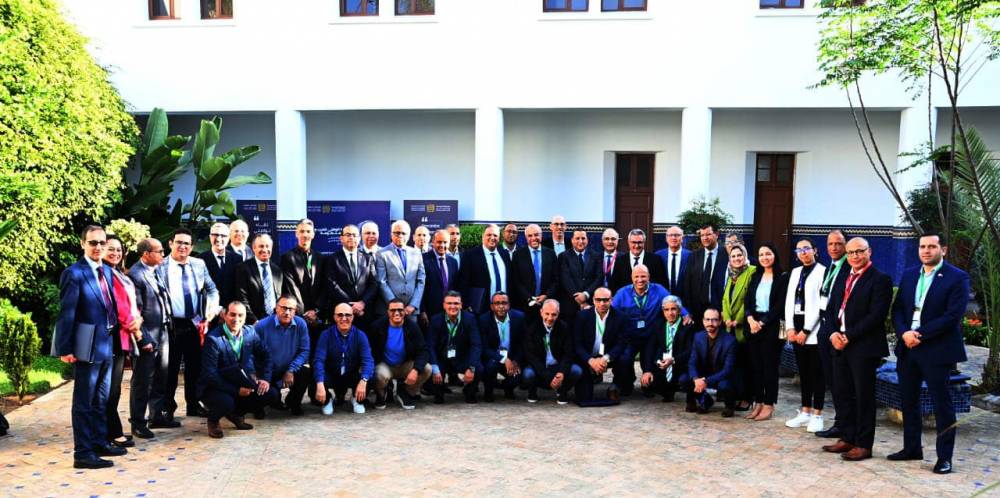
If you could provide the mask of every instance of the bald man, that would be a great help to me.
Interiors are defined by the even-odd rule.
[[[565,236],[567,225],[565,218],[561,215],[557,215],[552,218],[549,226],[551,234],[544,239],[542,245],[553,250],[557,256],[570,248],[570,245]]]
[[[524,230],[527,246],[517,250],[514,255],[512,262],[513,297],[512,304],[513,308],[526,313],[530,322],[539,316],[539,310],[542,302],[549,298],[554,298],[557,284],[556,275],[556,254],[552,249],[542,246],[542,235],[541,228],[536,224],[530,224]]]

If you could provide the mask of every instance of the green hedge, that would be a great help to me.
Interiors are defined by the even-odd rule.
[[[29,386],[29,372],[33,362],[38,355],[41,341],[37,333],[36,327],[29,314],[23,313],[6,301],[1,301],[0,306],[0,365],[7,374],[11,387],[12,392],[22,399],[28,392]]]

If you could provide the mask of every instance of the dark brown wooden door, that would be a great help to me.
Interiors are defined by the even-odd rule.
[[[755,195],[754,240],[757,246],[765,242],[773,242],[784,266],[789,268],[791,253],[791,233],[793,210],[793,187],[795,158],[794,154],[757,154],[755,171],[756,179]]]
[[[654,154],[626,153],[618,153],[616,157],[616,204],[615,225],[623,242],[632,228],[641,228],[647,235],[647,241],[651,240],[653,213]],[[623,251],[627,247],[625,241],[619,246]]]

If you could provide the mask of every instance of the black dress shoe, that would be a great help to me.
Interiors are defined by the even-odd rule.
[[[115,440],[109,441],[109,443],[117,447],[122,448],[127,448],[134,447],[135,443],[131,436],[125,436],[125,439],[121,441]]]
[[[947,460],[938,460],[933,469],[934,474],[948,474],[952,472],[952,466],[951,461]]]
[[[266,413],[263,407],[253,411],[253,415],[254,419],[259,420],[265,419],[266,417]]]
[[[155,419],[149,423],[149,428],[159,429],[161,428],[165,429],[172,428],[178,428],[182,425],[179,421],[175,420],[165,420],[167,419],[155,420]]]
[[[504,398],[512,400],[515,399],[515,395],[514,390],[513,388],[505,388],[504,391]]]
[[[290,414],[294,416],[301,416],[305,413],[304,412],[302,408],[301,405],[293,405],[289,407]]]
[[[131,432],[134,437],[142,439],[150,439],[155,438],[155,434],[144,425],[138,425],[132,428]]]
[[[829,429],[819,431],[815,432],[815,436],[822,438],[841,438],[842,434],[839,428],[834,426]]]
[[[111,461],[95,457],[88,459],[78,459],[74,460],[74,468],[81,469],[96,469],[112,467],[114,463]]]
[[[724,408],[721,414],[722,418],[729,418],[733,417],[735,413],[734,408],[733,408],[728,407]]]
[[[886,458],[891,461],[898,461],[921,460],[923,459],[923,455],[922,450],[913,451],[904,449],[894,453],[887,455]]]
[[[203,418],[208,416],[208,411],[199,405],[194,407],[189,407],[187,410],[187,416],[192,417],[203,417]]]
[[[111,456],[113,457],[126,455],[128,453],[127,449],[118,447],[110,443],[106,445],[98,448],[94,451],[99,456]]]

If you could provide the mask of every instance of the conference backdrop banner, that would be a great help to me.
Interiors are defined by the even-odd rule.
[[[348,224],[355,224],[360,228],[363,223],[370,221],[375,222],[379,228],[379,247],[389,244],[390,218],[390,201],[307,201],[307,217],[314,222],[316,234],[313,244],[313,249],[323,254],[330,254],[341,247],[340,236],[342,228]]]
[[[278,245],[277,231],[276,200],[237,200],[236,212],[238,217],[242,219],[248,224],[251,238],[248,243],[252,240],[253,235],[257,233],[268,233],[271,237],[275,245]],[[279,254],[280,247],[273,247],[273,254]],[[295,245],[293,244],[289,249]]]
[[[411,231],[422,225],[427,226],[433,236],[435,230],[443,228],[449,224],[458,224],[458,200],[404,200],[404,219],[411,225]]]

